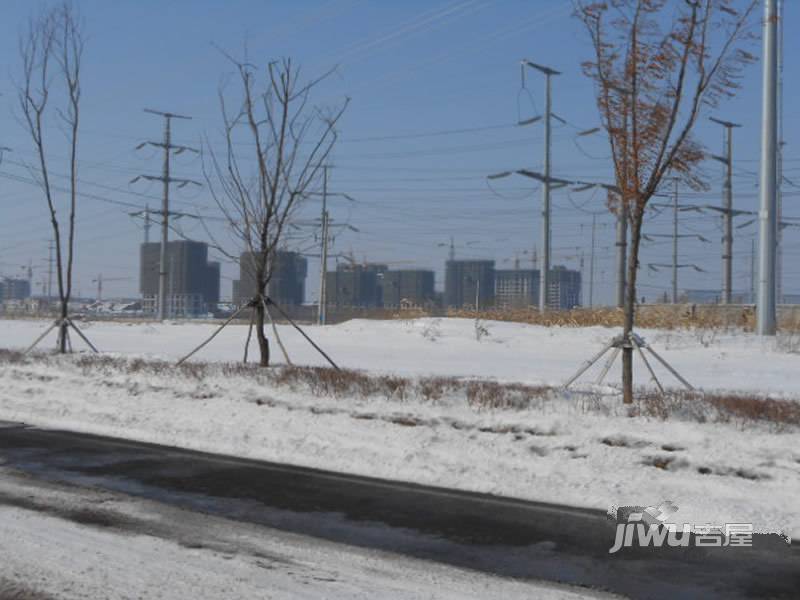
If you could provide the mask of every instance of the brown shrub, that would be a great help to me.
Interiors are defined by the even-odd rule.
[[[741,426],[751,424],[766,423],[780,430],[788,428],[800,427],[800,402],[793,400],[781,400],[762,396],[747,394],[668,390],[664,395],[656,392],[643,392],[638,394],[632,412],[632,416],[646,416],[664,420],[674,417],[679,417],[696,422],[735,423]]]
[[[0,363],[9,364],[19,364],[25,362],[25,357],[22,352],[4,349],[0,349]]]
[[[419,394],[424,400],[432,402],[440,400],[446,393],[455,391],[463,387],[463,383],[453,377],[427,377],[419,380],[417,384],[417,390]]]
[[[548,400],[570,402],[569,397],[561,397],[557,388],[482,380],[463,380],[453,377],[408,378],[394,375],[377,375],[355,370],[336,370],[331,368],[290,366],[265,369],[252,364],[191,362],[177,367],[171,361],[84,354],[63,359],[71,362],[85,374],[100,373],[108,376],[123,373],[140,373],[171,378],[180,377],[201,380],[212,375],[252,379],[257,383],[307,390],[317,396],[333,398],[354,397],[363,399],[376,398],[398,401],[416,398],[435,403],[450,394],[456,400],[463,398],[472,408],[524,410],[541,407]],[[707,393],[699,391],[667,390],[664,394],[649,390],[639,390],[633,406],[620,413],[601,396],[593,393],[578,394],[576,401],[585,413],[622,414],[632,417],[646,417],[664,420],[675,419],[703,423],[734,423],[740,426],[765,424],[777,431],[800,428],[800,401],[776,399],[745,393]],[[33,355],[26,357],[19,352],[0,350],[0,363],[18,363],[61,360],[48,355]]]
[[[491,381],[468,381],[466,385],[466,397],[469,404],[475,408],[502,409],[523,409],[532,407],[535,401],[541,401],[549,395],[552,389],[545,386],[530,386],[519,384],[503,384]]]

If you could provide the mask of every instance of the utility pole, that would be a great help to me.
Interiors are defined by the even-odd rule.
[[[542,188],[543,192],[542,199],[543,203],[542,210],[542,265],[540,269],[540,287],[539,308],[540,312],[546,312],[549,283],[549,275],[551,256],[551,226],[550,222],[551,210],[550,202],[551,170],[551,118],[552,114],[551,83],[551,76],[561,74],[557,71],[526,61],[528,65],[542,72],[545,76],[544,155],[543,175]]]
[[[777,15],[778,19],[777,32],[777,79],[776,83],[777,107],[777,140],[776,173],[776,219],[777,223],[776,238],[776,306],[783,303],[783,228],[782,224],[783,206],[782,186],[783,182],[783,148],[784,144],[783,133],[783,15],[784,8],[783,0],[777,0]]]
[[[318,321],[319,325],[326,325],[327,294],[326,284],[327,274],[328,236],[328,221],[329,217],[327,209],[327,194],[328,168],[326,164],[323,168],[322,216],[321,214],[321,262],[320,291],[318,305]]]
[[[164,154],[162,172],[161,177],[146,175],[141,175],[133,179],[132,183],[140,179],[144,179],[152,181],[161,181],[163,186],[162,214],[162,225],[159,266],[159,281],[157,311],[157,317],[161,322],[166,318],[167,276],[167,247],[169,239],[169,192],[171,183],[178,183],[181,188],[191,183],[200,186],[199,182],[191,180],[170,177],[170,154],[174,149],[177,154],[187,151],[198,153],[196,149],[171,143],[171,119],[177,119],[190,120],[190,117],[173,113],[159,111],[145,108],[144,112],[164,117],[165,121],[164,137],[163,142],[146,141],[138,145],[137,150],[147,145],[163,148]],[[149,209],[146,209],[146,215],[149,220]],[[149,239],[149,234],[146,229],[146,235]]]
[[[328,192],[328,181],[330,165],[320,165],[323,173],[323,192],[307,192],[307,195],[322,196],[322,210],[319,224],[315,221],[305,224],[321,227],[320,276],[317,322],[321,325],[326,324],[327,316],[327,262],[329,246],[330,230],[332,226],[346,228],[352,231],[359,232],[357,228],[346,223],[340,224],[332,224],[327,206],[328,197],[342,197],[351,202],[357,201],[347,193],[337,192]]]
[[[757,333],[762,336],[774,336],[776,332],[776,314],[775,281],[777,218],[776,177],[777,133],[777,26],[778,18],[776,0],[765,0],[764,9],[763,30],[762,135],[760,187],[759,238],[759,265],[757,311]]]
[[[562,121],[564,120],[552,113],[551,77],[562,73],[550,68],[525,59],[521,61],[523,76],[525,65],[545,74],[545,112],[544,117],[544,156],[543,173],[538,173],[523,169],[515,172],[537,180],[542,183],[542,215],[541,236],[542,254],[541,267],[539,271],[539,311],[543,312],[547,310],[548,285],[551,256],[551,201],[550,197],[551,189],[568,185],[569,181],[551,177],[551,126],[552,118]],[[519,125],[528,125],[538,121],[543,117],[538,117],[520,121]],[[488,176],[489,179],[497,179],[513,174],[509,171]]]
[[[704,272],[704,270],[695,264],[678,264],[678,243],[681,238],[693,238],[705,243],[710,243],[708,239],[698,234],[679,234],[679,211],[702,211],[701,207],[693,205],[680,205],[678,201],[678,188],[679,182],[678,177],[673,177],[673,203],[649,203],[652,208],[673,208],[672,233],[668,234],[660,234],[652,233],[642,234],[642,240],[651,241],[655,238],[672,238],[672,264],[649,263],[648,268],[654,271],[658,271],[662,269],[670,269],[672,274],[671,286],[672,290],[672,304],[678,304],[678,273],[680,268],[690,268],[698,272]]]
[[[677,305],[678,301],[678,212],[679,208],[678,201],[678,181],[676,177],[673,181],[674,185],[673,198],[673,232],[672,255],[672,303]]]
[[[169,212],[169,191],[170,183],[169,179],[170,167],[171,123],[172,115],[164,115],[165,119],[165,127],[163,147],[164,149],[164,155],[162,177],[163,189],[162,214],[162,230],[160,250],[159,265],[158,311],[157,316],[159,321],[163,321],[167,314],[166,307],[167,285],[167,269],[166,265],[167,255]]]
[[[723,265],[722,291],[721,304],[730,304],[732,295],[733,229],[732,164],[732,129],[742,126],[738,124],[710,117],[710,120],[724,127],[723,142],[725,149],[725,156],[712,155],[712,157],[726,165],[726,172],[724,185],[723,214],[722,261]]]
[[[594,274],[595,260],[596,216],[592,215],[591,251],[590,258],[589,281],[589,304],[590,308],[593,307],[594,289]]]

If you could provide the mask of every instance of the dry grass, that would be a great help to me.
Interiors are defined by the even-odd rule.
[[[555,390],[546,386],[531,386],[520,384],[503,384],[491,381],[471,381],[466,383],[466,398],[470,406],[474,408],[499,409],[515,409],[520,410],[532,407],[537,403],[552,396]]]
[[[7,364],[19,364],[25,362],[25,357],[22,352],[4,349],[0,349],[0,363]]]
[[[411,400],[435,403],[446,400],[465,403],[475,410],[536,410],[555,403],[572,403],[573,408],[584,413],[736,425],[740,427],[766,425],[776,432],[800,429],[800,399],[777,399],[755,394],[668,390],[663,394],[648,390],[638,390],[633,406],[622,405],[618,397],[603,396],[591,392],[574,394],[571,399],[559,388],[440,376],[416,378],[319,367],[289,367],[261,368],[253,364],[193,362],[177,366],[172,362],[101,355],[60,356],[51,354],[24,356],[19,352],[0,350],[0,365],[50,364],[58,367],[75,366],[86,376],[101,376],[109,377],[139,373],[172,381],[181,379],[202,382],[208,379],[244,378],[258,385],[289,389],[301,393],[308,392],[322,399],[356,398],[402,402]]]
[[[706,422],[732,424],[742,427],[750,425],[767,424],[777,431],[800,428],[800,401],[794,400],[775,399],[763,396],[739,393],[723,393],[675,390],[669,390],[663,394],[655,392],[638,392],[631,415],[652,417],[664,420],[675,419],[687,420],[702,423]]]
[[[675,329],[706,328],[710,329],[735,328],[752,331],[755,325],[755,313],[751,306],[723,307],[712,305],[650,305],[637,308],[637,326],[642,328]],[[467,310],[450,310],[447,316],[466,318],[516,322],[546,326],[571,327],[603,326],[608,327],[623,327],[623,310],[614,307],[592,308],[582,308],[566,311],[549,311],[542,314],[535,307],[514,309],[492,309],[478,312]],[[793,330],[799,329],[797,321],[787,320],[784,325]]]

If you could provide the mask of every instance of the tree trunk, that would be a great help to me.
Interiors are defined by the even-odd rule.
[[[67,347],[68,325],[67,321],[68,313],[68,303],[65,299],[61,301],[59,333],[58,336],[58,349],[59,353],[63,354],[67,353]]]
[[[258,342],[260,353],[260,366],[265,367],[269,366],[270,354],[269,342],[264,332],[265,320],[265,312],[263,300],[261,296],[259,296],[257,305],[255,306],[256,314],[256,335]]]
[[[624,315],[623,337],[624,343],[622,355],[622,373],[623,403],[628,404],[633,403],[633,348],[629,344],[629,336],[633,331],[635,323],[636,291],[636,281],[638,269],[638,260],[643,213],[639,207],[634,207],[631,228],[631,242],[628,260]]]

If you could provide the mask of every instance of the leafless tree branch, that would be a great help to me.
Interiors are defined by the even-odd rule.
[[[249,261],[256,296],[252,301],[256,316],[256,331],[263,366],[269,364],[269,347],[264,331],[264,303],[276,256],[294,212],[318,183],[324,163],[328,160],[337,139],[336,127],[348,104],[347,100],[327,112],[311,104],[313,92],[334,70],[306,82],[301,78],[300,69],[288,58],[270,62],[262,72],[261,79],[255,65],[222,52],[234,67],[236,86],[235,95],[226,86],[220,87],[219,98],[223,125],[224,157],[206,140],[208,160],[204,162],[204,172],[209,189],[232,235]],[[247,147],[247,161],[236,151]],[[217,245],[217,250],[228,256],[232,255]]]

